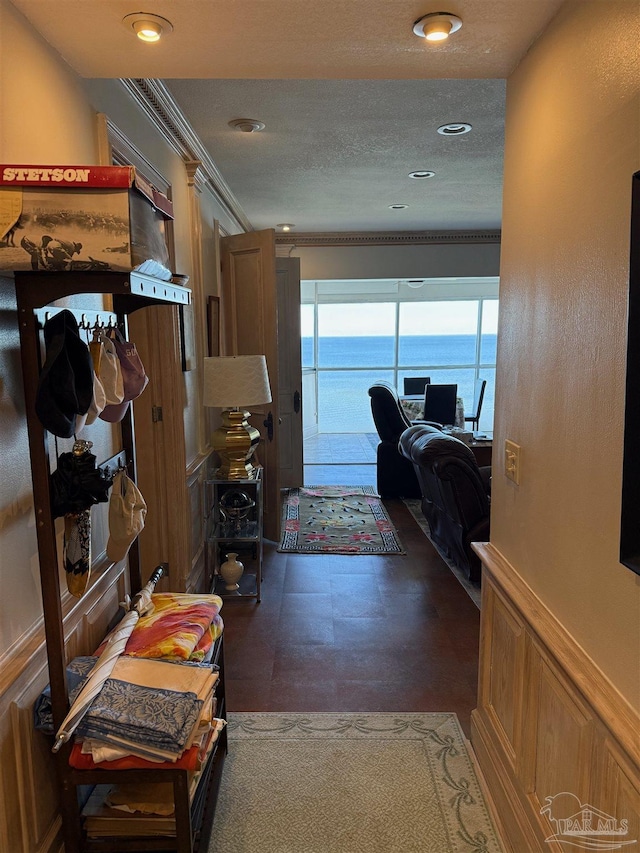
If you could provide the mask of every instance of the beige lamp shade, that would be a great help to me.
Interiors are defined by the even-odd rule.
[[[260,432],[248,422],[248,407],[270,403],[272,399],[265,355],[244,355],[225,357],[212,357],[204,359],[204,406],[224,409],[221,416],[222,424],[212,435],[212,447],[220,455],[220,466],[215,473],[217,478],[227,480],[250,478],[256,477],[256,469],[251,460],[260,440]]]
[[[204,406],[224,409],[246,407],[268,403],[272,400],[265,355],[240,355],[225,357],[212,357],[204,359]]]

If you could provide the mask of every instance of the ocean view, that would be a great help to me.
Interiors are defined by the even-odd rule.
[[[473,400],[473,381],[475,377],[476,335],[442,335],[438,336],[403,336],[398,339],[397,376],[392,367],[396,362],[394,336],[318,337],[318,426],[320,432],[376,432],[370,412],[369,386],[376,381],[385,380],[401,389],[404,375],[429,375],[433,383],[457,383],[459,396],[463,397],[466,411],[470,411]],[[480,428],[492,429],[493,421],[496,345],[496,334],[482,336],[480,363],[492,367],[481,368],[479,375],[487,381]],[[314,368],[313,351],[313,338],[303,337],[302,342],[303,369]]]

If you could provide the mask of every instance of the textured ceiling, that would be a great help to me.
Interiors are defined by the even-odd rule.
[[[154,0],[147,9],[172,21],[174,31],[157,45],[143,45],[123,26],[122,17],[139,9],[122,0],[12,0],[15,5],[79,75],[90,77],[161,79],[210,154],[253,227],[272,227],[281,222],[295,222],[297,232],[496,229],[500,226],[505,79],[565,0],[445,0],[446,9],[463,17],[463,29],[443,45],[431,47],[412,33],[413,21],[443,4],[412,0],[325,0],[314,5],[305,0]],[[244,116],[265,122],[265,131],[251,134],[230,130],[227,122]],[[474,130],[465,136],[444,138],[436,133],[437,127],[447,122],[469,122]],[[435,178],[411,181],[407,174],[416,169],[433,169]],[[389,210],[393,203],[409,204],[406,210]]]
[[[482,229],[500,227],[502,175],[504,80],[423,80],[183,81],[165,81],[215,162],[255,227],[269,227],[284,222],[294,223],[298,231],[402,230]],[[230,131],[228,120],[246,115],[265,122],[266,130],[255,134]],[[463,121],[473,124],[473,132],[459,137],[444,137],[436,132],[441,123]],[[409,179],[409,171],[429,169],[437,173],[432,179]],[[390,211],[388,204],[409,204],[407,209]]]

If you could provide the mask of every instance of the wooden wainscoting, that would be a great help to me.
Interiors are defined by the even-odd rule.
[[[33,705],[49,680],[43,626],[41,621],[0,658],[0,853],[59,853],[62,849],[61,823],[58,811],[58,790],[54,760],[51,751],[52,739],[33,729]],[[63,594],[67,659],[92,652],[103,638],[125,592],[123,568],[102,571],[111,564],[98,562],[92,569],[96,580],[80,602]]]
[[[472,714],[472,743],[495,803],[504,836],[514,853],[560,853],[567,850],[563,842],[545,840],[559,831],[552,804],[549,816],[541,814],[549,798],[566,791],[595,809],[594,827],[599,811],[614,818],[626,832],[619,840],[640,842],[640,717],[492,545],[475,546],[483,563],[483,577],[478,707]]]

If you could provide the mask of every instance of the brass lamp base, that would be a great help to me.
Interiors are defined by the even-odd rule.
[[[251,412],[237,409],[222,412],[222,425],[212,433],[212,447],[220,456],[221,464],[215,473],[216,478],[224,480],[243,479],[252,479],[256,470],[251,460],[260,439],[260,432],[247,421]]]

